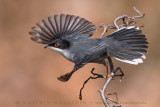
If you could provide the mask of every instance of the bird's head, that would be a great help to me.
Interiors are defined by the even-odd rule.
[[[61,53],[65,50],[67,50],[70,46],[70,45],[69,41],[62,39],[58,39],[54,40],[51,42],[46,46],[43,48],[48,48],[60,53]]]

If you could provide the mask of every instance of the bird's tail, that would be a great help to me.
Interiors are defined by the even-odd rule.
[[[141,29],[140,31],[138,27],[130,26],[132,27],[128,27],[122,28],[116,31],[109,35],[110,36],[105,37],[105,40],[107,40],[107,55],[111,57],[113,57],[118,60],[128,63],[137,65],[139,63],[143,63],[143,59],[145,59],[146,58],[144,54],[145,53],[147,53],[147,47],[148,49],[147,43],[148,45],[147,39],[146,39],[144,34],[143,36]]]

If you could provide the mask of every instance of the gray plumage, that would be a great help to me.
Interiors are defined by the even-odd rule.
[[[96,31],[96,27],[90,22],[85,19],[78,16],[60,14],[62,15],[56,15],[52,16],[47,19],[43,19],[41,23],[37,23],[37,27],[32,27],[33,32],[32,30],[30,33],[32,35],[31,39],[37,43],[48,44],[48,48],[49,48],[60,53],[66,58],[71,61],[75,63],[74,71],[75,71],[86,64],[91,62],[96,63],[105,64],[105,58],[109,57],[113,57],[117,59],[118,60],[132,64],[135,64],[142,63],[145,58],[144,54],[142,54],[147,52],[148,45],[147,47],[148,42],[146,38],[138,28],[133,26],[129,27],[124,27],[103,38],[90,38],[94,33]]]

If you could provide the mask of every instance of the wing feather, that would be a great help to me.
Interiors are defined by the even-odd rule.
[[[44,44],[47,44],[53,40],[58,38],[65,37],[65,38],[69,37],[73,37],[74,36],[72,35],[81,36],[83,34],[89,37],[93,35],[96,29],[95,25],[93,25],[93,23],[88,21],[85,19],[78,16],[71,15],[59,14],[61,15],[56,15],[48,17],[48,19],[43,19],[42,22],[38,23],[37,22],[37,27],[33,27],[32,30],[33,30],[32,33],[28,33],[32,35],[31,39],[36,42]],[[71,34],[72,36],[70,36]],[[33,33],[34,32],[36,33]]]

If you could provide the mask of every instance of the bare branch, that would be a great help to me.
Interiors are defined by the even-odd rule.
[[[114,25],[118,31],[120,28],[117,24],[117,21],[121,19],[125,20],[123,19],[127,18],[127,15],[123,15],[118,17],[114,20]]]
[[[100,38],[102,38],[107,31],[109,27],[111,29],[116,29],[116,27],[115,26],[110,24],[106,26],[107,25],[102,24],[98,27],[102,28],[101,27],[105,28],[104,29],[104,30],[101,35]]]
[[[102,89],[103,90],[97,90],[99,91],[103,102],[105,106],[106,107],[110,107],[109,103],[107,102],[105,94],[106,90],[106,89],[108,86],[113,77],[114,76],[110,76],[107,80]],[[110,74],[113,75],[114,75],[114,73]]]
[[[107,99],[113,102],[113,103],[118,104],[118,97],[117,93],[113,93],[113,94],[108,93],[107,95]],[[113,99],[108,98],[108,95],[116,95],[116,101],[112,100]]]
[[[134,5],[134,10],[141,15],[137,16],[132,17],[135,19],[136,18],[143,18],[145,14],[136,9]]]
[[[106,26],[103,24],[99,26],[100,28],[103,27],[104,29],[104,30],[101,35],[100,37],[101,39],[106,32],[107,32],[108,26]]]
[[[132,26],[136,23],[136,19],[139,18],[143,18],[145,14],[144,14],[135,8],[135,5],[134,8],[133,8],[135,12],[139,13],[141,15],[137,16],[130,17],[126,15],[124,15],[120,16],[115,19],[114,21],[114,25],[118,31],[121,27],[125,27]],[[117,22],[118,21],[120,20],[121,18],[123,20],[123,24],[122,25],[118,25]],[[127,22],[124,21],[127,20]]]
[[[84,88],[86,83],[91,79],[104,78],[106,78],[104,76],[100,74],[94,73],[92,72],[96,69],[94,68],[92,68],[91,72],[90,70],[91,74],[93,74],[95,77],[90,76],[83,84],[82,88],[80,89],[79,98],[81,101],[82,99],[82,91]]]

